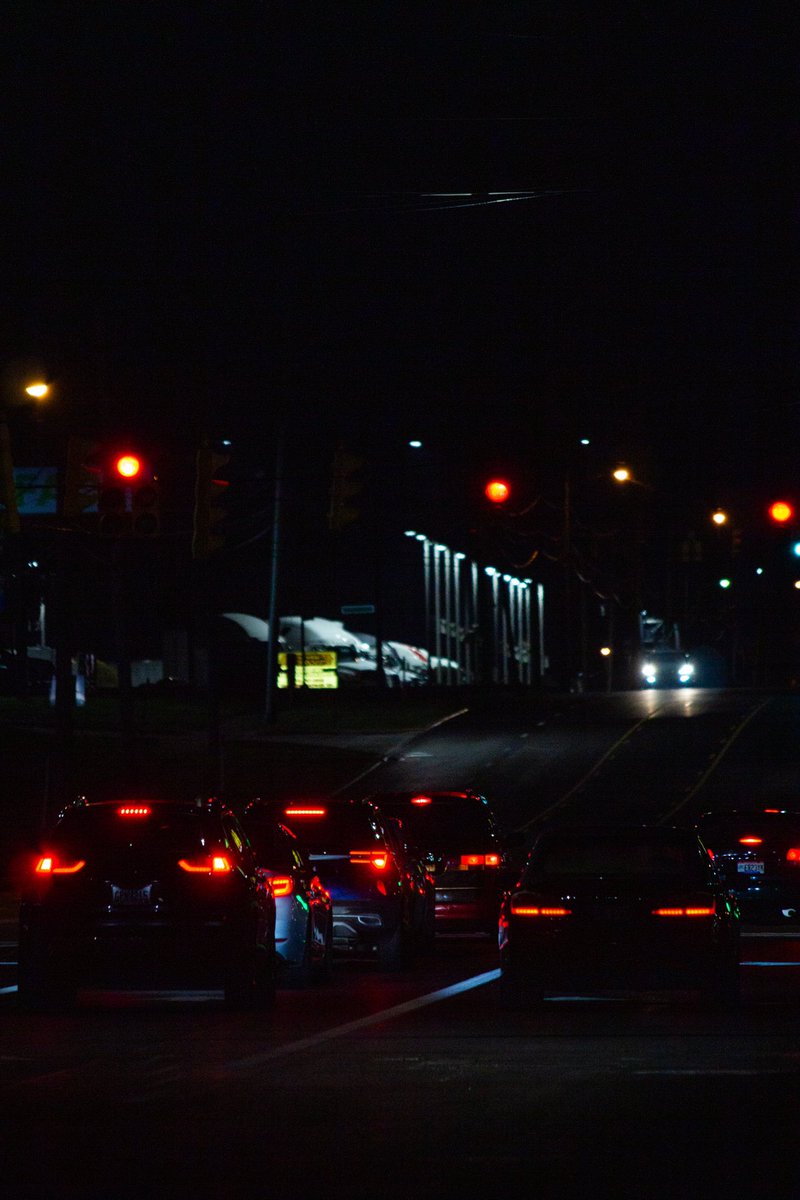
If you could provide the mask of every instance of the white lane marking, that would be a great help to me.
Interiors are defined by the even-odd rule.
[[[742,960],[740,966],[764,967],[791,967],[795,968],[800,967],[800,962],[788,962],[784,960],[775,961],[765,960]]]
[[[785,1068],[773,1068],[765,1070],[760,1068],[750,1069],[746,1068],[690,1069],[643,1069],[637,1070],[631,1073],[640,1076],[674,1076],[678,1077],[719,1076],[756,1076],[797,1074],[796,1068],[787,1067]]]
[[[501,971],[497,968],[390,1008],[327,1030],[300,1040],[282,1045],[261,1053],[229,1061],[224,1067],[229,1070],[246,1069],[258,1066],[269,1061],[311,1048],[325,1042],[413,1012],[432,1004],[484,985],[499,978]]]
[[[790,940],[797,940],[800,936],[800,931],[796,931],[792,932],[788,931],[762,932],[746,932],[742,931],[740,935],[741,939],[767,939]]]

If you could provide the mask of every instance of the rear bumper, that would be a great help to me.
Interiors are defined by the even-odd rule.
[[[356,901],[351,900],[333,903],[333,943],[334,949],[343,951],[352,950],[376,949],[379,943],[393,936],[401,921],[401,909],[399,904],[389,903],[379,906],[374,900]]]
[[[536,936],[531,933],[513,936],[501,945],[501,968],[511,978],[533,981],[545,987],[590,986],[603,990],[688,988],[705,985],[715,974],[738,958],[738,930],[673,930],[647,935],[634,931],[627,936],[623,932],[589,928],[563,936]]]
[[[240,921],[233,922],[224,914],[206,915],[202,919],[174,921],[159,919],[104,918],[85,921],[51,920],[38,914],[22,919],[20,927],[20,963],[46,960],[56,964],[79,982],[87,984],[114,983],[120,982],[153,986],[182,983],[191,984],[222,984],[232,963],[255,944],[254,929]]]
[[[497,875],[484,876],[476,880],[466,880],[463,874],[449,873],[445,876],[437,876],[435,888],[435,922],[438,931],[479,931],[496,934],[501,894]]]

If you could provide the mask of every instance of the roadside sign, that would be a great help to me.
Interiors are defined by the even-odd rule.
[[[343,605],[340,610],[343,615],[374,614],[376,609],[374,604],[353,604],[351,605]]]
[[[285,689],[305,687],[317,689],[337,688],[339,684],[337,669],[337,654],[335,650],[322,651],[290,652],[279,652],[278,657],[279,672],[277,684],[278,688]]]

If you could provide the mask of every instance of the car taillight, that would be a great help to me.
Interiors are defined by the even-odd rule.
[[[124,818],[140,818],[149,816],[152,812],[151,806],[146,805],[125,805],[117,808],[117,815]]]
[[[417,806],[426,806],[432,804],[432,798],[425,795],[418,795],[411,798],[411,804]]]
[[[791,847],[787,850],[786,861],[800,865],[800,847]]]
[[[563,906],[547,905],[536,905],[525,902],[517,902],[512,899],[511,906],[511,912],[513,916],[532,917],[564,917],[572,914],[572,910]]]
[[[284,809],[284,814],[289,817],[321,818],[327,814],[327,809],[323,806],[293,805]]]
[[[652,910],[652,915],[663,917],[701,917],[714,915],[716,908],[716,904],[713,900],[710,905],[673,906],[656,908]]]
[[[184,871],[190,873],[200,873],[217,875],[232,872],[232,866],[227,856],[221,855],[211,855],[191,861],[184,859],[179,860],[178,865]]]
[[[276,898],[286,896],[291,894],[293,890],[293,878],[290,876],[280,876],[276,875],[271,877],[270,882],[273,894]]]
[[[35,867],[35,873],[41,875],[69,875],[78,873],[85,865],[85,860],[77,860],[68,862],[52,855],[45,855],[38,860]]]
[[[740,844],[748,846],[762,845],[763,839],[759,836],[749,836],[744,836],[739,839]]]
[[[383,850],[375,850],[359,851],[351,850],[350,855],[350,863],[371,864],[374,869],[379,870],[385,869],[389,863],[389,855],[387,851]]]
[[[461,855],[460,860],[460,865],[461,869],[481,866],[492,867],[498,867],[500,864],[500,854],[490,853],[492,854],[471,854]]]

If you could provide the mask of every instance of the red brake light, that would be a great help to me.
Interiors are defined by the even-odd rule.
[[[209,855],[204,859],[190,862],[185,859],[179,860],[178,865],[181,869],[189,873],[220,874],[228,873],[232,870],[232,866],[227,856],[221,854],[217,855]]]
[[[386,868],[389,862],[389,853],[385,850],[369,850],[365,851],[350,851],[350,863],[357,863],[370,864],[377,870],[382,870]]]
[[[513,916],[536,917],[559,917],[571,915],[572,910],[561,906],[547,906],[533,905],[525,903],[517,903],[512,900],[511,907],[511,911]]]
[[[761,837],[755,836],[744,836],[739,839],[740,844],[747,845],[758,845],[762,844],[763,840]]]
[[[500,866],[500,855],[495,853],[487,854],[471,854],[461,855],[460,860],[460,868],[463,869],[480,866],[495,867]]]
[[[322,817],[326,815],[327,811],[326,807],[322,806],[289,806],[284,810],[285,816],[304,817]]]
[[[270,882],[273,894],[276,898],[289,895],[293,892],[293,880],[291,876],[284,876],[276,875],[271,877]]]
[[[715,902],[712,901],[711,906],[686,906],[664,907],[652,910],[652,915],[667,917],[683,917],[712,916],[715,912]]]
[[[787,851],[786,858],[787,862],[800,863],[800,847],[791,847]]]
[[[152,811],[151,807],[147,805],[125,805],[117,808],[117,814],[121,817],[143,817],[151,815]]]
[[[85,860],[78,860],[70,863],[64,862],[52,855],[45,855],[40,858],[36,864],[35,869],[35,873],[42,875],[59,874],[77,874],[85,865]]]
[[[432,798],[424,795],[419,795],[411,798],[411,804],[418,806],[426,806],[432,804]]]

